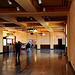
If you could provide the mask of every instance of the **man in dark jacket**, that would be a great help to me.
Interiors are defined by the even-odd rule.
[[[18,43],[15,44],[16,52],[16,59],[17,57],[18,55],[18,60],[20,60],[20,56],[21,44],[19,40]]]

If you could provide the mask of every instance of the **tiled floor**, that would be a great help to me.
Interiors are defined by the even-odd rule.
[[[16,61],[15,57],[15,53],[3,54],[0,55],[0,75],[74,75],[70,65],[69,65],[67,60],[65,56],[64,55],[64,51],[58,50],[36,50],[38,51],[34,50],[33,53],[31,52],[27,55],[26,51],[21,51],[20,64],[18,64],[18,61]],[[17,63],[17,66],[16,64]]]

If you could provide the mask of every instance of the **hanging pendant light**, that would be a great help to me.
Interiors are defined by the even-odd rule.
[[[8,1],[9,5],[11,5],[13,3],[9,0]]]
[[[38,0],[38,3],[41,4],[42,4],[42,0]]]
[[[18,7],[16,7],[17,11],[20,11],[20,8]]]

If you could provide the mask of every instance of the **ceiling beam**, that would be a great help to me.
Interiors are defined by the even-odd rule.
[[[31,21],[27,22],[16,22],[18,23],[22,23],[20,24],[26,23],[24,24],[29,23],[36,23],[37,24],[39,22],[35,21],[29,22]],[[10,24],[14,22],[12,22],[0,22],[0,24]]]
[[[4,16],[11,17],[23,17],[36,15],[39,16],[53,16],[51,17],[56,16],[67,16],[69,12],[65,12],[67,11],[63,12],[29,12],[17,13],[0,13],[0,17]]]
[[[66,21],[44,21],[47,23],[64,23]],[[30,21],[28,22],[16,22],[19,23],[40,23],[36,21]],[[0,22],[0,24],[11,24],[11,22]]]
[[[69,8],[67,7],[45,7],[46,11],[44,12],[64,12],[62,11],[66,12],[69,12]],[[0,8],[0,13],[23,13],[27,11],[22,8],[20,8],[20,12],[19,10],[18,12],[16,8],[2,8],[4,9]],[[35,3],[37,2],[34,3],[33,1],[33,6],[34,6],[36,10],[40,12],[40,11],[43,12],[43,8],[41,8]],[[34,1],[35,1],[36,0],[34,0]],[[21,0],[21,2],[22,2],[22,1]],[[28,6],[28,5],[27,4],[27,6]]]
[[[0,22],[0,24],[11,24],[11,22]]]
[[[15,0],[18,4],[28,12],[37,12],[36,8],[33,6],[30,0],[21,0],[23,1],[19,0]]]
[[[9,27],[5,28],[4,30],[13,31],[21,31],[23,30],[12,28],[7,28]]]

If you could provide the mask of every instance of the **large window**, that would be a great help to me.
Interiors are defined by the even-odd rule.
[[[3,46],[6,46],[6,39],[3,39]]]

